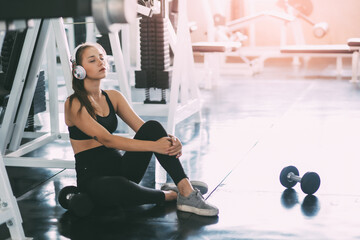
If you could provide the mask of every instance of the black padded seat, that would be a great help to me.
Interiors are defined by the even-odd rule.
[[[212,52],[232,52],[237,50],[241,47],[241,43],[239,42],[197,42],[192,44],[193,52],[211,53]]]
[[[360,38],[350,38],[347,43],[349,47],[360,47]]]
[[[349,45],[341,44],[333,44],[329,45],[291,45],[284,47],[283,46],[280,50],[281,53],[304,54],[351,54],[355,51],[348,46]]]

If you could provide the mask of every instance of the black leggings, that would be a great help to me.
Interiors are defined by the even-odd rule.
[[[140,205],[150,203],[163,203],[166,197],[162,191],[141,186],[139,184],[143,177],[151,159],[153,152],[125,152],[123,156],[118,150],[101,146],[75,154],[77,179],[77,184],[80,191],[88,193],[94,201],[96,205],[103,206],[134,205]],[[155,153],[155,155],[163,168],[164,168],[176,184],[183,179],[187,177],[179,160],[175,156],[171,156]],[[158,121],[148,121],[141,126],[133,139],[155,141],[167,135],[166,131]]]

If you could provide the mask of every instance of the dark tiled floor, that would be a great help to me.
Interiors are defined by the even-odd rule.
[[[190,178],[204,180],[209,184],[210,190],[206,197],[221,209],[218,218],[209,218],[178,212],[174,203],[163,206],[146,205],[122,210],[116,217],[76,219],[57,204],[57,194],[62,187],[76,183],[74,170],[59,169],[7,168],[13,189],[18,201],[23,219],[26,235],[39,239],[257,239],[360,239],[360,188],[358,182],[360,130],[360,89],[348,82],[349,77],[341,79],[332,76],[335,66],[295,72],[289,66],[266,67],[264,73],[252,77],[234,76],[223,77],[218,86],[209,91],[202,90],[203,108],[201,125],[189,118],[177,127],[176,134],[182,139],[184,146],[182,162]],[[322,184],[315,196],[306,196],[297,185],[293,190],[286,190],[279,184],[279,174],[282,168],[291,164],[298,166],[301,174],[307,171],[316,171],[321,175]],[[66,143],[59,142],[32,154],[67,154],[72,151]],[[154,161],[141,184],[154,187]],[[10,236],[3,225],[0,229],[0,240]]]

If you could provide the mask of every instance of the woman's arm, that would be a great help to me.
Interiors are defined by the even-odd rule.
[[[118,91],[114,90],[108,90],[110,91],[106,91],[111,99],[117,114],[128,126],[136,132],[138,131],[140,127],[144,124],[144,121],[137,115],[123,95],[123,94]]]
[[[79,107],[80,109],[80,104],[78,100],[74,98],[70,109],[69,99],[65,103],[65,119],[68,126],[76,125],[81,131],[90,136],[95,140],[107,147],[111,148],[115,148],[120,150],[131,151],[148,151],[155,152],[163,154],[169,154],[170,150],[171,144],[170,138],[165,137],[160,139],[157,141],[147,141],[132,139],[110,134],[105,128],[92,118],[84,107],[78,112]],[[137,131],[139,127],[140,128],[143,122],[139,117],[140,121],[132,116],[134,119],[131,127],[134,127]]]
[[[114,106],[115,110],[120,118],[127,124],[128,124],[136,133],[140,127],[144,124],[144,121],[137,115],[128,102],[124,96],[119,92],[115,90],[109,90],[107,92],[113,102],[114,100]],[[172,156],[172,155],[176,155],[177,158],[181,156],[182,146],[182,145],[179,139],[174,136],[170,135],[168,136],[171,138],[166,138],[171,142],[171,146],[168,150],[168,154]]]

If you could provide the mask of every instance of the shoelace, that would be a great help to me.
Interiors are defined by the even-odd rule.
[[[200,191],[196,188],[194,190],[196,191],[196,195],[199,196],[200,196],[200,198],[204,200],[204,198]]]

